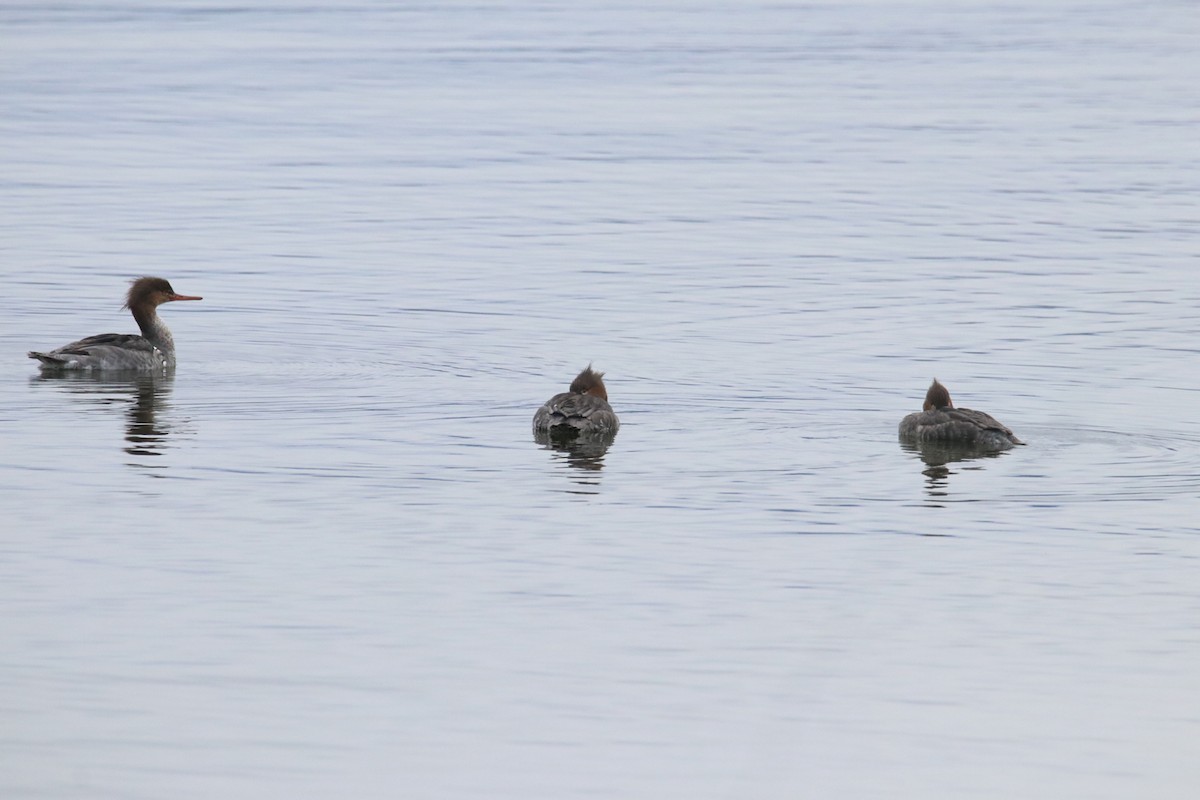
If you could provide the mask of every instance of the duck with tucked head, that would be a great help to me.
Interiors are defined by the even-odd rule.
[[[922,412],[906,415],[899,425],[899,438],[911,441],[968,447],[983,450],[1003,450],[1022,443],[1008,428],[986,413],[964,408],[955,408],[947,389],[935,378],[926,395]]]
[[[533,430],[536,435],[547,435],[556,439],[574,439],[580,437],[601,437],[614,435],[619,427],[619,420],[608,402],[606,389],[602,379],[604,374],[593,370],[590,364],[571,383],[569,391],[555,395],[536,412],[533,418]]]
[[[141,331],[141,335],[129,334],[102,334],[88,337],[48,352],[29,351],[28,356],[41,362],[40,366],[43,371],[137,371],[142,372],[161,371],[175,367],[175,348],[171,332],[157,314],[157,307],[167,302],[201,300],[199,296],[189,296],[176,293],[168,281],[154,277],[144,277],[134,280],[129,290],[124,307],[130,310]]]

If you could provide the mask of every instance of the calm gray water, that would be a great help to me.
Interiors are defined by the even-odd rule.
[[[636,3],[140,3],[97,1],[0,5],[0,373],[0,796],[7,798],[1187,798],[1200,786],[1200,278],[1199,14],[1192,2]],[[119,307],[129,277],[160,274],[204,301],[165,308],[181,352],[175,376],[157,380],[40,379],[24,352],[134,325]],[[990,411],[1029,443],[998,457],[929,465],[894,434],[936,374],[962,405]],[[531,413],[590,361],[603,371],[623,429],[606,454],[545,450],[529,435]]]

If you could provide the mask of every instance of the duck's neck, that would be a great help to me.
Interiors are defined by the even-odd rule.
[[[155,307],[141,307],[131,309],[134,318],[138,325],[142,335],[161,351],[169,364],[173,364],[175,360],[175,347],[171,332],[156,312]]]

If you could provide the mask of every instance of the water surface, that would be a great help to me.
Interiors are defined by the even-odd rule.
[[[1189,797],[1199,780],[1200,457],[1197,248],[1199,19],[1189,3],[940,3],[582,5],[195,3],[171,8],[99,0],[0,8],[2,207],[0,538],[0,792],[6,797],[1112,797]],[[155,274],[206,300],[163,309],[179,346],[179,370],[164,378],[42,379],[23,353],[134,325],[119,307],[128,278]],[[895,427],[937,376],[961,405],[989,411],[1029,444],[994,457],[945,461],[900,446]],[[603,371],[623,428],[604,453],[556,452],[532,441],[532,412],[590,362]]]

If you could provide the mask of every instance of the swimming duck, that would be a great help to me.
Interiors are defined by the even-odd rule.
[[[604,374],[593,370],[590,364],[574,378],[568,391],[553,396],[533,416],[533,430],[535,434],[547,434],[556,438],[571,439],[581,436],[605,436],[615,434],[619,427],[619,421],[608,402],[606,389],[602,379]]]
[[[175,348],[171,332],[157,314],[157,307],[166,302],[202,300],[198,297],[177,294],[167,280],[155,277],[143,277],[134,280],[127,294],[125,308],[130,310],[141,331],[141,335],[129,334],[102,334],[88,337],[48,352],[30,351],[27,356],[41,361],[40,368],[45,371],[66,370],[96,371],[109,370],[121,370],[146,372],[166,370],[175,366]]]
[[[948,390],[935,378],[927,391],[922,412],[910,414],[903,418],[899,426],[900,439],[977,448],[983,450],[1003,450],[1022,443],[1008,428],[986,413],[969,409],[954,407]]]

